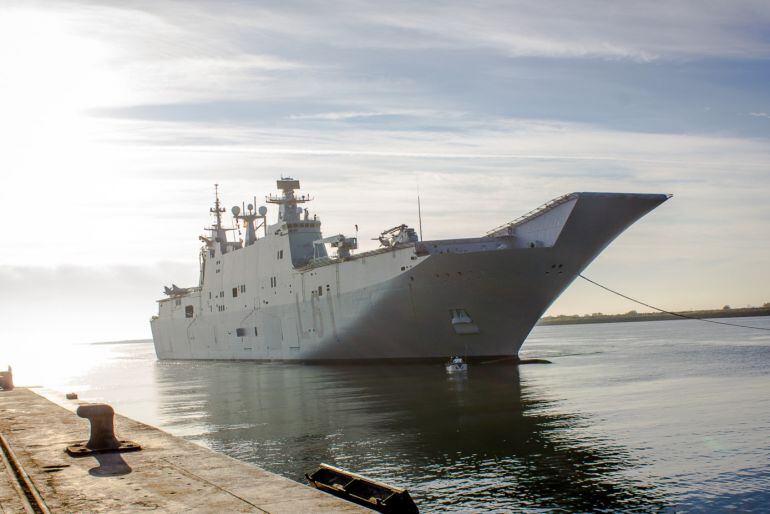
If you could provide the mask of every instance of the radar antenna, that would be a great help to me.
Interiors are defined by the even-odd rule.
[[[303,195],[299,196],[295,195],[294,191],[300,188],[300,181],[289,177],[282,177],[277,183],[277,188],[283,193],[281,196],[273,195],[266,196],[266,203],[279,204],[279,220],[290,222],[300,221],[300,214],[303,210],[297,205],[312,201],[311,195]]]

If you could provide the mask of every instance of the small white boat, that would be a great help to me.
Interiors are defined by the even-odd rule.
[[[446,371],[449,373],[467,372],[468,366],[459,356],[455,356],[445,365]]]

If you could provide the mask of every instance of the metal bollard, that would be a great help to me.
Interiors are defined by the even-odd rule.
[[[14,389],[12,369],[11,366],[8,366],[7,371],[0,371],[0,389],[9,391]]]
[[[91,426],[90,437],[85,447],[92,450],[113,450],[120,447],[120,443],[114,435],[114,411],[112,407],[106,404],[86,404],[78,407],[76,412],[79,417],[88,419]]]
[[[114,428],[114,411],[112,407],[106,404],[84,404],[79,406],[76,412],[79,417],[88,419],[90,423],[90,437],[88,441],[68,446],[66,450],[71,456],[83,456],[96,453],[136,451],[141,449],[140,445],[131,441],[119,440],[115,437]]]

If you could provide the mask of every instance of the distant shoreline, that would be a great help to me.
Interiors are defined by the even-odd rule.
[[[628,313],[612,315],[599,313],[581,316],[577,315],[547,316],[540,319],[537,326],[605,323],[654,321],[669,320],[682,320],[686,318],[658,312],[646,313],[637,313],[633,311]],[[680,311],[676,313],[693,318],[720,318],[766,316],[770,316],[770,306],[757,307],[721,309],[686,311]]]

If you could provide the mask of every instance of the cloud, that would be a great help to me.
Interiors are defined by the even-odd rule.
[[[220,182],[226,201],[232,204],[270,192],[279,173],[295,175],[320,198],[311,208],[320,214],[329,232],[359,223],[369,238],[375,236],[385,220],[395,226],[413,217],[413,195],[419,178],[425,199],[444,198],[432,208],[447,213],[433,225],[431,237],[457,237],[478,234],[553,197],[575,190],[617,190],[677,193],[676,205],[688,205],[677,222],[706,223],[710,232],[702,235],[716,240],[735,230],[733,220],[765,213],[766,173],[770,152],[765,142],[724,137],[618,132],[584,124],[498,118],[485,123],[460,117],[442,121],[453,130],[360,129],[337,123],[322,130],[304,126],[266,129],[245,124],[204,125],[196,122],[103,121],[102,141],[95,146],[100,157],[93,165],[99,175],[82,174],[76,162],[61,179],[39,185],[37,175],[18,175],[13,190],[32,193],[8,196],[4,201],[10,211],[23,211],[30,226],[47,226],[46,209],[28,209],[28,205],[55,205],[58,197],[83,198],[58,213],[58,223],[99,238],[85,253],[81,241],[68,230],[24,231],[0,245],[8,264],[47,262],[134,263],[149,264],[158,260],[194,260],[197,250],[196,236],[207,222],[212,183]],[[451,206],[470,203],[475,206],[468,214],[450,216]],[[741,211],[727,214],[730,206],[740,206]],[[745,230],[759,233],[750,223]]]
[[[260,92],[280,83],[285,75],[294,74],[306,67],[304,64],[271,56],[270,55],[232,55],[222,58],[191,56],[166,59],[160,61],[134,62],[117,68],[131,94],[124,104],[161,103],[175,103],[217,99],[252,98]]]
[[[752,112],[748,114],[751,116],[755,117],[759,117],[768,118],[770,119],[770,114],[769,114],[765,112]]]
[[[329,121],[356,120],[366,118],[377,118],[398,116],[398,117],[419,115],[421,111],[411,110],[393,110],[389,111],[382,111],[376,112],[359,111],[325,112],[309,114],[294,114],[287,117],[292,120],[324,120]]]
[[[448,1],[431,3],[391,2],[384,8],[368,2],[354,1],[336,4],[333,16],[329,16],[326,3],[305,2],[297,6],[283,4],[257,8],[240,6],[236,23],[278,35],[291,34],[292,39],[341,47],[390,48],[485,48],[520,57],[588,57],[641,60],[700,57],[750,57],[767,56],[770,49],[763,32],[770,17],[770,10],[765,2],[753,0],[724,4],[687,1],[673,5],[669,2],[648,2],[638,5],[601,1],[575,3],[567,1],[531,2],[487,2],[482,5],[457,1]]]
[[[613,2],[492,2],[481,5],[456,1],[433,3],[394,2],[384,7],[366,2],[350,1],[336,4],[332,16],[326,3],[308,1],[297,4],[228,3],[226,8],[215,2],[201,2],[193,10],[184,2],[107,4],[68,2],[55,2],[3,8],[7,24],[19,26],[28,37],[11,34],[2,46],[13,49],[54,32],[76,36],[89,55],[100,64],[102,75],[97,79],[110,85],[91,90],[92,107],[185,102],[218,99],[282,98],[355,92],[363,86],[371,92],[376,87],[399,94],[420,86],[399,76],[385,70],[407,66],[393,60],[400,50],[412,52],[428,62],[450,58],[464,65],[464,57],[591,59],[640,61],[716,58],[760,59],[770,57],[766,31],[770,17],[766,2],[748,1],[705,5],[695,1],[619,5]],[[64,51],[60,63],[78,63],[81,52]],[[112,91],[110,98],[102,98],[98,91]],[[353,112],[376,112],[380,109],[367,109]]]

